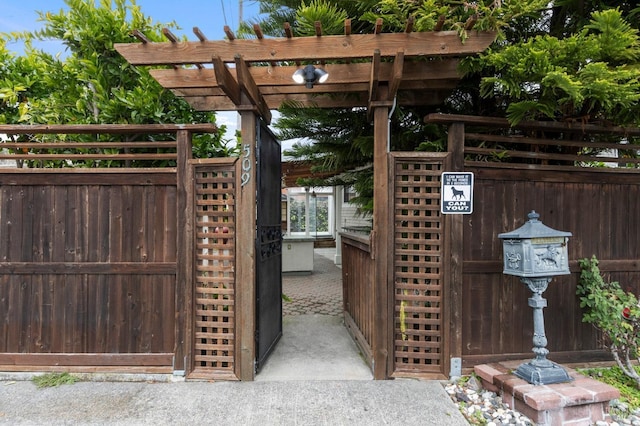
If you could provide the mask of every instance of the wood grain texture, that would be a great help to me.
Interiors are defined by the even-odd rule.
[[[403,48],[405,57],[418,56],[456,56],[476,53],[484,50],[495,40],[495,33],[470,31],[464,44],[456,31],[436,32],[388,33],[380,34],[355,34],[348,36],[335,36],[228,40],[170,43],[114,43],[115,49],[132,65],[188,64],[201,63],[211,63],[214,56],[220,57],[223,62],[234,62],[236,55],[241,54],[244,60],[248,62],[344,60],[371,57],[375,49],[379,50],[382,56],[396,56],[399,46]]]
[[[374,294],[373,287],[373,261],[371,254],[369,238],[365,239],[361,236],[346,233],[341,235],[342,247],[342,258],[343,304],[345,316],[345,324],[361,349],[369,366],[373,366],[374,362],[372,345],[373,339],[375,313],[373,299]]]
[[[428,375],[445,377],[445,368],[451,348],[445,325],[449,320],[444,303],[451,299],[447,294],[452,284],[450,280],[445,281],[445,242],[456,237],[451,234],[445,236],[444,219],[440,214],[440,177],[445,166],[445,157],[436,154],[431,158],[426,157],[392,156],[393,190],[393,244],[392,248],[393,300],[394,378],[409,375]]]
[[[193,361],[190,367],[189,378],[195,372],[200,377],[204,377],[208,371],[210,378],[222,373],[235,377],[236,359],[236,245],[236,174],[235,159],[217,159],[195,165],[193,176],[194,194],[192,198],[194,206],[192,213],[194,238],[192,240],[193,248],[191,252],[194,260],[193,289],[192,311],[193,318],[191,342],[192,346],[191,350]]]

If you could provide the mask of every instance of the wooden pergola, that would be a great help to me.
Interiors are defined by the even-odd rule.
[[[375,289],[377,338],[374,347],[374,378],[388,378],[393,331],[393,308],[388,301],[394,297],[390,271],[393,219],[389,204],[388,132],[390,111],[396,105],[431,105],[441,103],[462,77],[458,69],[460,58],[483,51],[495,40],[495,33],[474,31],[468,24],[468,36],[463,42],[456,31],[413,32],[409,21],[403,33],[381,33],[381,19],[372,34],[351,34],[351,23],[346,20],[343,35],[323,35],[321,26],[317,22],[315,36],[295,37],[290,26],[285,25],[286,38],[265,38],[259,27],[254,27],[256,37],[252,39],[238,39],[227,29],[227,40],[209,41],[198,28],[193,28],[198,41],[180,41],[167,30],[163,30],[168,42],[149,42],[143,34],[135,34],[141,42],[114,45],[130,64],[138,66],[159,66],[150,73],[161,85],[183,98],[194,108],[201,111],[223,111],[234,110],[240,112],[243,149],[255,163],[256,119],[260,116],[267,124],[271,122],[271,111],[288,101],[299,107],[344,108],[365,108],[374,124],[374,209],[371,242],[375,256]],[[254,356],[251,314],[254,302],[248,296],[254,289],[248,285],[239,293],[238,306],[241,348],[239,378],[252,381]],[[238,251],[237,278],[240,283],[255,283],[253,235],[238,234]],[[329,73],[327,82],[313,84],[312,88],[293,82],[292,74],[309,63]],[[255,205],[256,187],[254,178],[243,188],[239,196],[244,205]],[[242,213],[246,223],[255,223],[255,211]]]
[[[116,44],[116,49],[133,65],[162,66],[170,68],[150,70],[152,75],[164,87],[182,97],[194,108],[201,111],[221,111],[253,109],[269,123],[271,118],[270,110],[278,109],[284,102],[292,102],[302,107],[365,107],[369,109],[389,105],[397,98],[397,105],[426,105],[440,103],[461,78],[458,68],[460,57],[485,50],[495,38],[495,33],[470,31],[464,43],[456,31],[411,32],[409,26],[404,33],[380,33],[379,29],[372,34],[350,34],[350,22],[346,21],[344,35],[323,35],[318,22],[316,37],[294,37],[287,25],[285,38],[265,38],[259,28],[255,27],[256,39],[238,39],[226,28],[228,40],[209,41],[197,27],[193,29],[199,41],[181,42],[165,28],[164,33],[169,41],[164,43],[151,43],[142,34],[137,33],[140,43]],[[317,65],[329,73],[329,78],[325,84],[316,84],[310,89],[291,80],[293,73],[305,64]]]

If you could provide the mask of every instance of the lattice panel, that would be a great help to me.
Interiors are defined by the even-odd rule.
[[[196,262],[194,306],[195,321],[194,330],[194,370],[211,370],[233,372],[234,368],[235,342],[235,217],[235,174],[233,166],[208,166],[196,168],[195,179],[196,208],[195,215],[196,238],[195,243]]]
[[[443,328],[442,306],[443,290],[443,269],[442,260],[443,240],[440,213],[440,177],[443,167],[441,163],[415,159],[396,159],[395,167],[394,202],[395,225],[394,244],[395,322],[394,345],[395,371],[422,372],[440,372],[442,362]]]

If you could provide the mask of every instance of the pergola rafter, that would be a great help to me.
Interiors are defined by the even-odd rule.
[[[138,66],[162,66],[166,68],[151,70],[152,76],[163,86],[183,98],[197,110],[245,110],[252,108],[269,123],[270,116],[269,110],[276,109],[286,102],[292,102],[301,107],[358,107],[369,108],[389,104],[395,100],[400,105],[428,105],[442,102],[461,77],[457,68],[461,57],[485,50],[495,38],[495,33],[471,31],[463,43],[458,33],[453,31],[413,32],[410,21],[404,33],[381,33],[378,26],[374,34],[351,34],[349,21],[345,21],[345,35],[323,35],[321,26],[316,26],[316,35],[308,37],[294,37],[290,29],[283,38],[266,38],[258,26],[254,26],[256,39],[237,39],[231,31],[227,30],[227,40],[211,41],[197,28],[193,29],[199,41],[180,41],[169,32],[164,32],[169,42],[152,43],[141,34],[136,35],[142,43],[116,44],[116,49],[132,64]],[[305,63],[320,66],[331,75],[325,84],[316,84],[311,88],[293,83],[292,74]]]

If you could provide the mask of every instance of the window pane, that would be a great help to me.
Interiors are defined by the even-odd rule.
[[[319,195],[314,197],[310,201],[310,232],[315,233],[329,233],[329,196]]]
[[[294,195],[289,197],[290,227],[291,232],[306,232],[305,221],[306,217],[305,204],[305,195],[303,194],[301,195]]]

